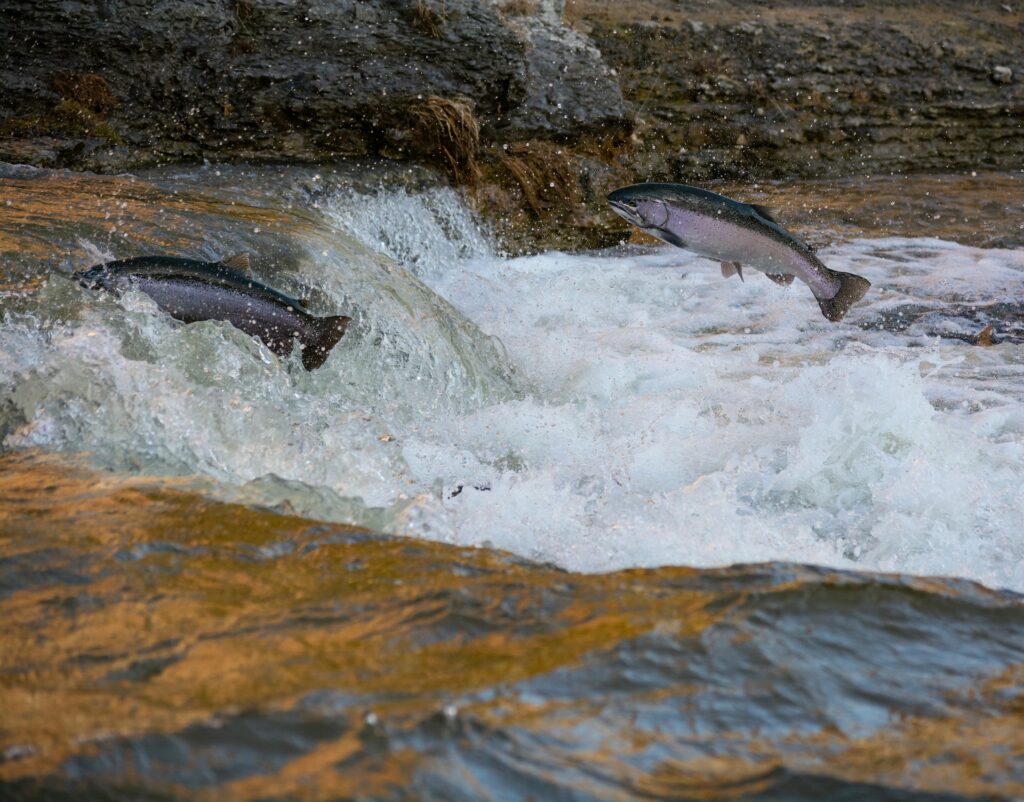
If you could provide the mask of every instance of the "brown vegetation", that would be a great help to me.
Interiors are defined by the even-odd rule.
[[[252,0],[233,0],[232,7],[235,18],[235,30],[228,51],[235,56],[247,53],[253,52],[254,48],[251,36],[258,25],[258,15]]]
[[[55,91],[66,101],[70,101],[97,115],[105,116],[119,105],[107,81],[98,75],[90,73],[77,74],[71,73],[59,73],[52,76],[51,84]]]
[[[117,132],[105,119],[108,113],[119,105],[108,83],[100,76],[93,74],[57,73],[50,80],[52,86],[62,99],[49,110],[41,113],[9,118],[0,123],[0,135],[17,137],[50,136],[85,137],[105,140],[114,144],[122,144],[123,140]]]
[[[45,136],[60,135],[104,139],[114,144],[121,144],[123,140],[114,128],[99,115],[77,101],[64,99],[51,110],[43,114],[7,119],[0,124],[0,135],[13,136]]]
[[[690,58],[688,66],[690,74],[697,77],[703,77],[718,74],[723,71],[723,63],[721,58],[718,54],[711,51],[707,51],[700,54],[695,54]]]
[[[479,125],[470,103],[465,100],[430,96],[425,102],[412,108],[410,112],[416,135],[424,150],[434,157],[440,157],[456,185],[474,184],[480,176],[476,158],[480,142]]]
[[[518,184],[531,211],[538,217],[553,211],[558,214],[572,212],[580,201],[580,191],[577,172],[573,165],[565,148],[547,141],[534,140],[527,142],[513,143],[504,149],[500,158],[501,164]]]
[[[251,0],[233,0],[232,7],[234,12],[237,25],[237,34],[242,35],[249,34],[257,21],[257,12]]]
[[[527,16],[533,14],[537,11],[538,6],[535,0],[510,0],[501,5],[500,9],[505,16]]]
[[[440,39],[445,19],[445,13],[444,0],[440,1],[440,11],[435,10],[426,0],[417,0],[413,18],[416,25],[434,38]]]

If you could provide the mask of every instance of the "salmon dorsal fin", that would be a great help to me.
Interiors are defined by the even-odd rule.
[[[752,209],[761,217],[770,222],[779,224],[777,220],[775,219],[774,214],[770,209],[765,206],[756,204],[749,204]]]
[[[221,266],[244,273],[248,278],[253,278],[254,276],[251,266],[250,257],[248,253],[242,252],[223,259],[219,262]]]

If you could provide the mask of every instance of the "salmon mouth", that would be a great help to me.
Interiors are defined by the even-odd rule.
[[[609,199],[609,204],[614,212],[632,224],[642,228],[646,226],[641,218],[636,207],[622,201]]]
[[[98,289],[102,287],[103,270],[99,266],[88,269],[74,272],[72,275],[84,289]]]

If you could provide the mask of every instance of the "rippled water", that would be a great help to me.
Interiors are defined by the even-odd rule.
[[[1022,208],[1013,177],[972,184],[957,212],[921,192],[918,236],[895,236],[900,217],[854,237],[824,208],[829,227],[812,233],[826,265],[868,276],[874,288],[840,326],[824,321],[806,287],[721,278],[717,266],[670,247],[627,244],[606,252],[503,257],[455,192],[414,176],[355,170],[209,168],[133,179],[9,169],[0,176],[0,424],[7,489],[0,501],[0,605],[11,626],[0,662],[0,703],[14,714],[0,729],[0,777],[19,793],[48,794],[83,783],[124,795],[211,792],[236,797],[513,799],[734,798],[929,798],[928,793],[1023,795],[1022,688],[1024,558],[1024,251],[1014,246]],[[352,315],[356,322],[320,371],[308,373],[223,323],[176,324],[140,294],[117,300],[80,289],[68,274],[102,259],[161,252],[211,259],[249,250],[262,281],[310,298],[313,312]],[[765,562],[758,568],[602,573],[648,566],[714,566]],[[420,539],[374,538],[302,519],[347,523]],[[963,220],[988,207],[984,240],[963,236]],[[962,578],[948,581],[850,574],[849,570]],[[460,548],[495,546],[550,566]],[[910,191],[859,187],[883,211],[885,193]],[[800,188],[787,189],[778,205],[797,210]]]

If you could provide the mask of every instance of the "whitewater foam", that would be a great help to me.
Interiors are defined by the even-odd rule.
[[[806,286],[782,288],[756,275],[743,282],[722,279],[716,265],[674,248],[621,248],[596,254],[501,258],[454,193],[385,192],[373,199],[342,193],[325,209],[326,220],[348,244],[337,254],[321,241],[304,243],[327,298],[361,308],[363,330],[315,375],[286,368],[251,339],[221,323],[181,326],[156,313],[144,297],[97,302],[77,294],[78,318],[42,325],[37,313],[7,314],[0,338],[7,446],[85,451],[111,469],[195,473],[209,478],[215,495],[467,545],[489,544],[586,572],[670,564],[705,565],[781,560],[921,574],[952,574],[1024,591],[1024,348],[1008,341],[986,349],[969,345],[973,320],[944,318],[941,338],[925,317],[894,327],[879,324],[910,302],[941,312],[951,303],[977,305],[1024,296],[1024,251],[976,249],[934,239],[861,240],[839,244],[819,254],[830,267],[867,276],[874,287],[840,326],[824,322]]]

